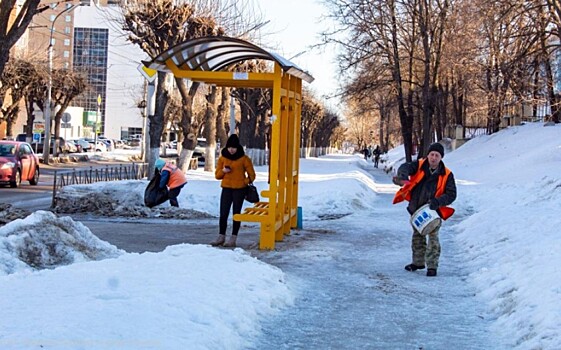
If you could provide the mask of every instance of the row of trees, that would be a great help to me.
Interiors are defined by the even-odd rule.
[[[325,43],[336,43],[342,50],[339,58],[340,68],[345,77],[342,93],[348,102],[351,114],[365,113],[372,116],[377,123],[378,140],[385,149],[399,137],[405,146],[406,158],[411,160],[414,143],[419,144],[423,155],[436,134],[441,139],[447,125],[484,125],[490,133],[498,131],[500,120],[516,105],[525,104],[533,107],[535,115],[539,105],[551,106],[551,119],[558,123],[560,119],[559,96],[556,92],[552,63],[559,48],[561,10],[559,0],[355,0],[323,0],[336,24],[335,30],[323,33]],[[394,126],[398,115],[398,136]]]
[[[35,106],[44,111],[47,92],[48,69],[45,62],[39,62],[27,59],[11,58],[6,64],[0,79],[0,94],[3,98],[3,104],[0,110],[0,123],[6,122],[6,136],[13,136],[13,127],[20,114],[22,102],[25,107],[26,123],[27,127],[26,131],[29,141],[31,139],[35,117]],[[52,104],[59,107],[53,116],[55,139],[59,139],[62,115],[74,98],[85,92],[88,86],[84,75],[67,69],[54,69],[51,74],[52,80]]]
[[[150,150],[152,160],[158,156],[165,123],[171,120],[178,130],[182,147],[178,161],[179,167],[187,168],[199,135],[206,137],[209,148],[215,149],[217,138],[224,146],[230,128],[237,129],[242,143],[250,148],[265,149],[270,139],[271,94],[269,90],[245,88],[229,88],[210,86],[203,86],[199,83],[176,78],[172,86],[166,85],[166,73],[158,72],[155,113],[150,118]],[[224,35],[250,40],[256,40],[254,29],[261,27],[260,17],[252,6],[253,1],[195,0],[180,2],[169,0],[160,0],[155,3],[150,0],[132,0],[122,4],[121,10],[123,15],[120,20],[123,28],[129,34],[128,39],[143,49],[150,57],[154,57],[182,42],[200,37]],[[321,107],[312,114],[310,106],[319,103],[311,97],[303,108],[303,120],[305,124],[302,131],[307,146],[319,146],[326,145],[339,126],[337,116]],[[252,60],[247,60],[229,68],[238,72],[261,72],[271,69],[267,62]],[[240,116],[235,125],[230,125],[228,116],[230,96],[234,97],[239,106]],[[215,162],[207,161],[209,167]]]
[[[224,145],[230,128],[236,128],[243,143],[250,148],[266,148],[269,141],[270,116],[272,103],[270,91],[260,89],[224,88],[191,83],[176,77],[173,84],[167,84],[166,73],[159,72],[157,77],[156,106],[154,115],[150,115],[150,145],[152,161],[158,156],[164,128],[169,122],[178,129],[182,147],[178,165],[186,168],[199,135],[205,136],[211,148],[215,145],[217,138]],[[130,42],[139,46],[148,56],[153,57],[186,40],[213,35],[226,35],[250,39],[262,22],[253,7],[253,1],[207,0],[195,0],[180,2],[169,0],[130,0],[122,4],[111,20],[118,24],[127,34]],[[16,16],[14,10],[15,0],[0,2],[0,23],[3,27],[0,38],[2,44],[0,55],[1,99],[9,95],[0,114],[0,122],[6,122],[8,135],[12,135],[12,126],[18,115],[20,103],[24,98],[27,111],[27,134],[31,135],[34,105],[42,109],[45,101],[47,72],[44,63],[9,57],[10,49],[21,36],[34,16],[49,8],[34,0],[26,0]],[[310,94],[306,94],[303,109],[305,125],[302,130],[306,146],[327,146],[339,126],[337,117],[333,112],[326,110],[318,100]],[[53,72],[53,104],[61,107],[55,115],[55,136],[59,135],[61,115],[73,98],[87,90],[84,76],[56,68]],[[264,71],[270,68],[265,61],[247,61],[230,68],[239,71]],[[240,115],[235,126],[229,125],[228,113],[230,96],[237,102]]]

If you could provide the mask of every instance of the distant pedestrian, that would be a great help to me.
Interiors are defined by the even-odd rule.
[[[378,168],[379,160],[381,155],[381,151],[378,145],[377,145],[373,151],[373,159],[374,165],[377,169]]]
[[[160,158],[155,162],[155,166],[158,171],[160,171],[161,176],[160,185],[162,189],[167,186],[169,190],[168,192],[170,205],[174,207],[179,207],[177,198],[181,191],[181,190],[187,182],[185,174],[176,166],[170,162],[167,162]]]
[[[370,150],[366,147],[360,152],[364,154],[364,159],[367,160],[370,156]]]
[[[232,134],[228,139],[225,147],[221,151],[215,172],[215,178],[221,181],[222,188],[220,202],[219,234],[217,238],[209,244],[213,246],[235,247],[238,233],[242,222],[234,220],[233,225],[232,234],[229,240],[225,244],[225,238],[230,210],[233,205],[233,214],[240,214],[242,208],[248,185],[254,181],[256,176],[251,159],[246,155],[242,147],[236,134]]]
[[[443,163],[444,147],[439,143],[434,143],[429,146],[427,157],[416,161],[402,164],[398,169],[397,175],[392,180],[397,185],[402,186],[395,195],[393,203],[398,203],[404,200],[409,200],[407,210],[412,215],[421,207],[426,204],[430,204],[430,209],[435,210],[444,221],[454,213],[454,209],[446,207],[456,199],[456,186],[453,174]],[[441,248],[439,241],[439,234],[440,224],[433,231],[428,233],[428,247],[426,238],[414,229],[412,239],[412,262],[404,267],[408,271],[414,271],[428,267],[426,276],[436,276]]]

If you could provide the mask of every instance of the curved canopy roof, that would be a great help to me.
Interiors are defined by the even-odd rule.
[[[315,79],[312,76],[288,60],[277,54],[266,50],[244,40],[229,37],[215,36],[210,36],[189,40],[179,44],[159,55],[150,61],[142,61],[146,67],[160,71],[164,71],[171,72],[166,62],[171,59],[174,65],[183,70],[202,71],[220,71],[228,66],[232,64],[251,59],[259,59],[270,60],[278,63],[286,73],[292,75],[310,83]]]

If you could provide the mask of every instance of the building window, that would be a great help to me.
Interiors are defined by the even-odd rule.
[[[97,103],[97,96],[101,94],[102,100],[100,111],[100,119],[101,125],[104,125],[105,120],[107,81],[108,39],[108,29],[96,28],[86,28],[74,27],[73,56],[72,67],[74,71],[85,73],[90,90],[73,100],[73,105],[79,107],[83,107],[85,111],[96,113],[98,108]]]
[[[50,16],[50,21],[53,22],[55,20],[56,16],[57,15],[53,14],[51,15]]]
[[[66,6],[67,9],[73,6],[73,4],[71,3],[67,3]]]
[[[54,46],[56,42],[56,39],[55,38],[51,38],[51,45],[53,45]]]
[[[65,69],[69,69],[70,64],[68,63],[70,62],[64,62],[64,67]]]
[[[69,27],[65,27],[65,34],[71,34],[71,28]]]
[[[64,46],[70,46],[70,39],[64,39]]]
[[[72,16],[70,15],[66,15],[65,17],[65,21],[68,22],[72,22]]]
[[[69,51],[65,50],[63,54],[63,57],[68,58],[69,58]]]

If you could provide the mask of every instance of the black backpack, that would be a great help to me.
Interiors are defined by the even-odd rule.
[[[154,175],[152,179],[149,183],[145,191],[144,198],[144,202],[147,207],[151,208],[165,202],[169,199],[169,196],[167,188],[160,189],[159,187],[161,176],[160,172],[156,170]]]

